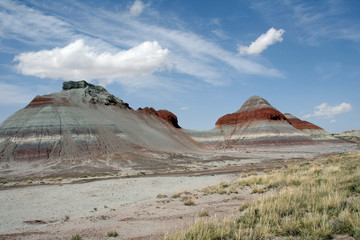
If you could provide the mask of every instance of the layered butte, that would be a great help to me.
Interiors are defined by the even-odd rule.
[[[60,162],[64,160],[79,159],[86,159],[116,153],[139,152],[145,150],[171,152],[190,152],[199,150],[199,145],[179,130],[176,121],[162,111],[158,114],[153,114],[149,111],[135,111],[126,103],[109,93],[102,86],[95,86],[84,81],[76,82],[69,82],[63,83],[63,90],[60,92],[34,98],[29,105],[13,114],[0,125],[0,162],[28,161],[32,162],[42,160],[50,162]]]
[[[252,96],[245,102],[239,110],[234,113],[225,115],[219,118],[215,126],[220,130],[224,138],[225,142],[229,143],[246,144],[253,144],[272,143],[276,144],[283,143],[303,143],[310,142],[313,140],[308,136],[292,126],[287,120],[285,116],[275,108],[269,104],[266,100],[258,96]]]

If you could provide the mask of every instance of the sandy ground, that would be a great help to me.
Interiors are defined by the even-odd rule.
[[[107,239],[107,231],[117,231],[120,235],[118,239],[154,238],[174,228],[189,224],[200,211],[207,211],[212,216],[236,210],[244,199],[249,199],[249,193],[245,191],[236,198],[232,196],[203,196],[202,192],[198,190],[210,185],[218,184],[222,181],[229,181],[239,178],[238,174],[191,177],[187,176],[173,177],[153,177],[126,179],[115,179],[76,184],[22,187],[13,189],[0,190],[1,212],[0,239],[69,239],[72,235],[79,234],[85,239]],[[185,206],[181,200],[186,195],[194,197],[195,206]],[[183,193],[179,198],[172,198],[174,194],[185,191],[190,193]],[[224,203],[221,207],[217,202]]]
[[[81,235],[83,239],[113,239],[106,235],[112,231],[116,231],[119,235],[116,239],[161,239],[164,235],[177,229],[181,229],[189,225],[203,213],[204,217],[221,217],[239,213],[238,209],[244,202],[249,201],[258,196],[245,189],[236,194],[226,195],[204,195],[201,189],[210,185],[216,185],[223,181],[231,181],[237,179],[241,174],[283,167],[289,164],[298,163],[323,154],[356,150],[357,146],[339,145],[324,144],[321,148],[317,146],[288,146],[280,148],[262,147],[248,147],[241,150],[237,149],[218,149],[212,156],[204,157],[199,161],[189,159],[179,161],[174,170],[154,173],[150,175],[135,175],[125,179],[121,175],[53,180],[35,180],[30,183],[25,181],[19,183],[9,182],[0,186],[0,239],[23,239],[27,240],[44,239],[68,239],[77,234]],[[191,197],[194,201],[194,205],[190,206],[184,205],[183,197]],[[177,198],[172,197],[179,192],[183,193]]]

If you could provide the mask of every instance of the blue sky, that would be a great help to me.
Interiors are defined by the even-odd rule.
[[[130,1],[40,1],[18,1],[0,0],[0,113],[1,122],[16,111],[27,105],[35,96],[60,91],[64,80],[84,80],[107,87],[108,91],[128,103],[134,108],[149,106],[159,109],[167,109],[176,114],[182,127],[201,130],[213,128],[217,119],[225,114],[235,112],[251,95],[260,95],[283,113],[287,112],[316,124],[331,132],[338,132],[360,128],[360,1],[296,1],[280,0],[258,1],[197,1],[173,0],[151,1],[142,0]]]

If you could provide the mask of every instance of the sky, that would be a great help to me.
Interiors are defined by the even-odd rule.
[[[293,0],[262,0],[258,1],[232,0],[225,1],[211,0],[151,0],[93,1],[68,0],[56,1],[30,0],[26,1],[0,0],[0,122],[24,107],[36,96],[61,91],[63,81],[74,81],[85,80],[94,84],[103,86],[111,93],[129,104],[134,109],[148,106],[157,109],[166,109],[177,115],[181,128],[204,130],[214,128],[218,117],[237,111],[248,98],[254,95],[261,96],[282,113],[289,113],[315,124],[332,133],[360,129],[360,1],[354,0],[301,1]]]

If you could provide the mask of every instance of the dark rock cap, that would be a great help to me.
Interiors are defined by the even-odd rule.
[[[71,81],[63,82],[63,90],[77,89],[82,88],[86,88],[87,86],[94,87],[95,87],[95,86],[91,84],[86,82],[85,80],[80,80],[82,81]]]

